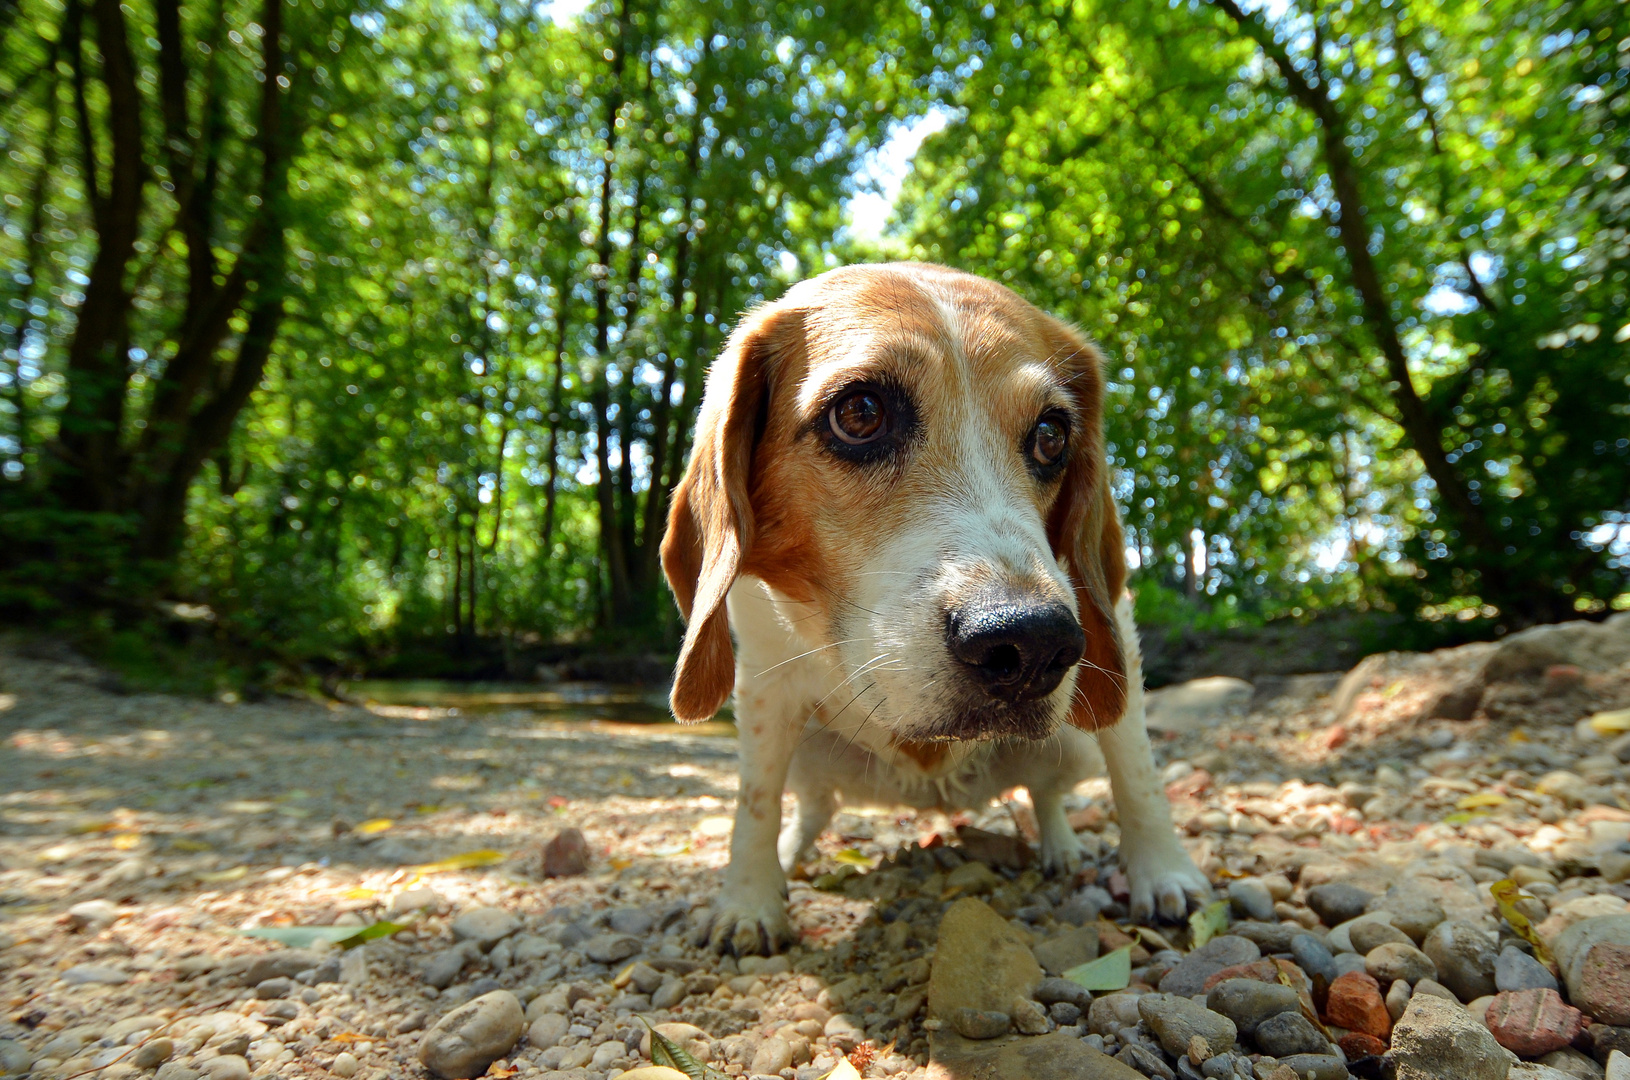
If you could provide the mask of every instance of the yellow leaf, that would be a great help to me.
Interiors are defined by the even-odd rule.
[[[506,857],[503,853],[493,850],[483,849],[457,855],[431,863],[412,866],[407,869],[422,874],[433,874],[495,865],[504,861]]]
[[[198,875],[199,880],[206,883],[218,883],[236,881],[248,875],[248,867],[239,865],[226,870],[211,872],[205,872]]]
[[[1449,814],[1442,819],[1444,824],[1459,826],[1469,824],[1487,817],[1487,813],[1480,813],[1476,811],[1460,811]]]
[[[1510,800],[1505,796],[1490,792],[1484,792],[1464,796],[1456,802],[1456,808],[1460,810],[1470,810],[1479,808],[1500,806],[1508,804]]]
[[[128,832],[115,835],[111,842],[113,847],[118,850],[132,850],[139,845],[141,838],[140,833]]]
[[[1550,964],[1550,956],[1543,942],[1527,917],[1516,906],[1516,901],[1522,897],[1520,886],[1510,879],[1503,879],[1490,885],[1490,891],[1496,901],[1500,914],[1519,936],[1532,945],[1535,958],[1543,964]]]
[[[1191,930],[1192,948],[1197,949],[1201,947],[1214,937],[1226,933],[1229,921],[1229,900],[1218,900],[1191,914],[1189,923]]]
[[[213,846],[206,842],[184,838],[178,838],[170,841],[170,847],[174,850],[193,853],[211,851]]]
[[[1508,741],[1512,744],[1530,742],[1530,737],[1520,728],[1512,731],[1508,737]]]
[[[378,895],[376,891],[368,888],[360,887],[354,887],[342,893],[342,897],[346,899],[370,899],[374,898]]]
[[[1621,709],[1596,713],[1587,720],[1591,727],[1599,734],[1606,736],[1630,732],[1630,708]]]
[[[355,827],[355,832],[361,835],[374,835],[388,830],[394,826],[394,820],[385,818],[377,818],[365,821]]]
[[[873,860],[856,849],[850,848],[839,851],[834,857],[838,863],[869,869],[873,866]]]
[[[628,868],[633,865],[632,860],[621,858],[612,858],[609,862],[611,869],[620,871]]]

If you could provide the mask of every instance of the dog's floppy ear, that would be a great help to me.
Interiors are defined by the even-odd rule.
[[[681,722],[698,722],[712,717],[730,695],[734,684],[734,658],[725,601],[754,539],[754,515],[750,500],[750,475],[755,444],[765,416],[770,375],[778,353],[803,341],[801,321],[793,311],[770,306],[746,316],[709,372],[703,404],[697,421],[693,455],[673,497],[661,552],[663,569],[687,625],[675,671],[670,701],[673,713]]]
[[[1112,491],[1103,433],[1104,381],[1101,356],[1094,347],[1065,325],[1049,319],[1049,337],[1056,363],[1065,376],[1068,391],[1075,400],[1079,430],[1072,431],[1068,463],[1047,527],[1055,555],[1066,565],[1074,585],[1086,642],[1069,715],[1071,724],[1088,731],[1115,725],[1122,717],[1127,701],[1126,666],[1115,608],[1126,582],[1124,539]]]

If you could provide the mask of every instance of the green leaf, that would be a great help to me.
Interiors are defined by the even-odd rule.
[[[839,863],[869,870],[873,865],[873,860],[856,849],[850,848],[839,851],[833,858]]]
[[[1229,923],[1229,902],[1225,900],[1218,900],[1193,913],[1189,919],[1192,940],[1191,947],[1197,949],[1204,945],[1212,938],[1225,932]]]
[[[645,1024],[651,1037],[651,1057],[653,1064],[673,1068],[683,1073],[691,1080],[730,1080],[725,1074],[698,1061],[684,1049],[665,1037],[641,1017],[641,1022]]]
[[[1077,966],[1064,972],[1064,977],[1091,991],[1112,991],[1124,989],[1130,984],[1131,962],[1131,944],[1112,951],[1094,960]]]
[[[240,931],[241,935],[274,941],[292,948],[306,948],[319,943],[335,944],[344,949],[349,949],[373,940],[393,934],[407,928],[409,924],[380,921],[364,927],[344,926],[311,926],[259,927]]]

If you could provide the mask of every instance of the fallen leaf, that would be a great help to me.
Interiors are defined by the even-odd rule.
[[[1470,810],[1480,808],[1501,806],[1509,803],[1510,799],[1505,796],[1491,792],[1483,792],[1464,796],[1456,802],[1456,808],[1460,810]]]
[[[391,935],[407,928],[411,924],[379,921],[364,927],[346,926],[310,926],[258,927],[240,931],[245,936],[276,941],[292,948],[304,948],[320,942],[335,944],[344,949],[349,949],[373,940]]]
[[[482,849],[457,855],[431,863],[412,866],[404,869],[423,875],[454,871],[495,865],[504,861],[506,857],[503,853],[487,849]]]
[[[1130,984],[1131,960],[1131,946],[1127,945],[1112,951],[1092,961],[1079,965],[1064,972],[1064,977],[1091,991],[1113,991],[1125,989]]]
[[[383,818],[376,818],[363,822],[355,827],[355,833],[362,835],[376,835],[392,828],[394,824],[393,819]]]
[[[1598,712],[1587,719],[1588,723],[1598,734],[1606,736],[1630,732],[1630,708]]]
[[[137,847],[141,840],[141,834],[134,832],[116,834],[111,841],[113,847],[118,850],[131,850]]]
[[[855,848],[848,848],[840,851],[834,856],[835,861],[843,864],[865,869],[870,869],[874,864],[873,860]]]
[[[342,898],[349,899],[370,899],[374,898],[378,895],[375,890],[363,887],[356,887],[346,890],[341,894]]]
[[[1503,879],[1490,885],[1490,891],[1496,901],[1500,914],[1518,935],[1533,946],[1534,956],[1543,964],[1549,964],[1551,960],[1548,950],[1528,918],[1516,907],[1516,903],[1522,896],[1521,887],[1511,879]]]
[[[239,865],[222,871],[204,872],[197,875],[199,880],[206,883],[217,883],[228,882],[244,878],[248,873],[248,867]]]
[[[653,1064],[675,1068],[691,1080],[728,1080],[725,1074],[698,1061],[684,1049],[664,1036],[641,1017],[647,1028],[651,1039],[651,1057]]]
[[[1214,937],[1225,934],[1229,923],[1229,900],[1217,900],[1194,912],[1189,919],[1192,940],[1191,947],[1197,950]]]
[[[192,853],[206,852],[212,850],[212,845],[203,841],[184,838],[177,838],[170,841],[169,846],[174,850]]]

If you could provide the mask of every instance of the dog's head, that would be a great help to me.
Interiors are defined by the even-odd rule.
[[[1118,722],[1125,705],[1125,675],[1114,607],[1125,580],[1122,533],[1110,493],[1101,422],[1103,383],[1099,354],[1074,331],[997,284],[937,266],[898,264],[845,268],[805,282],[743,320],[709,374],[692,460],[673,502],[662,553],[664,569],[688,623],[671,693],[674,714],[687,722],[711,717],[734,688],[734,659],[724,600],[739,574],[755,576],[800,607],[793,629],[875,703],[875,716],[899,743],[1049,735],[1063,719],[1090,730]]]

